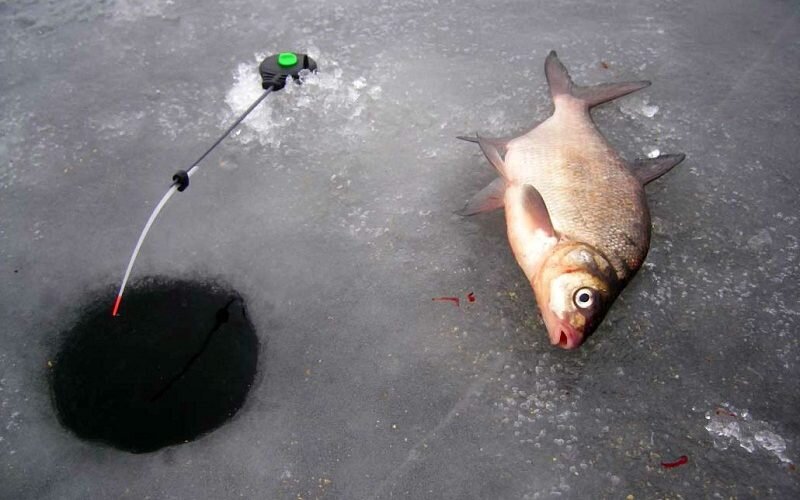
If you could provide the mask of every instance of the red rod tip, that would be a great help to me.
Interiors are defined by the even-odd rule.
[[[113,309],[112,314],[113,318],[117,316],[122,297],[122,295],[118,295],[116,298]]]

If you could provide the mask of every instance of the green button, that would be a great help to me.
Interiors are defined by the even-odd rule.
[[[291,67],[297,64],[298,59],[295,53],[288,52],[278,54],[278,62],[279,66],[284,67]]]

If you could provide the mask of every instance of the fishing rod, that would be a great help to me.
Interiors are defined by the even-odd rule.
[[[173,183],[154,209],[144,227],[134,248],[113,306],[112,316],[117,316],[125,289],[142,245],[154,222],[165,205],[175,193],[184,191],[189,185],[190,178],[198,171],[199,165],[246,117],[272,92],[284,88],[289,77],[301,83],[300,74],[303,69],[314,73],[317,69],[317,63],[306,54],[302,54],[290,52],[283,52],[266,57],[259,65],[259,70],[262,80],[262,87],[264,91],[222,134],[187,170],[178,170],[172,177]]]

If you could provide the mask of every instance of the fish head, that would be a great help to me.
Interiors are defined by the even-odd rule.
[[[605,257],[591,246],[583,243],[568,242],[556,245],[546,257],[532,282],[535,295],[552,344],[567,349],[577,348],[599,325],[619,292],[618,282],[614,269]]]

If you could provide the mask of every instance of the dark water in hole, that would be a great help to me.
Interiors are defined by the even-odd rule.
[[[109,296],[100,297],[86,307],[74,326],[63,333],[51,376],[53,399],[60,421],[80,438],[104,442],[113,447],[137,453],[153,451],[165,446],[190,441],[222,424],[234,415],[244,402],[256,372],[259,342],[252,324],[247,316],[243,299],[235,292],[216,284],[154,279],[127,291],[118,317],[111,317]]]

